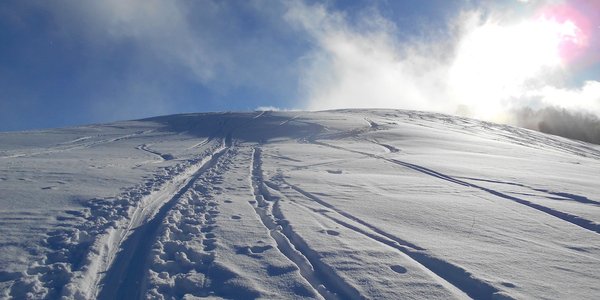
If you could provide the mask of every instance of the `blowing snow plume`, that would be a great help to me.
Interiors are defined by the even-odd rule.
[[[590,113],[572,112],[565,109],[551,107],[547,107],[539,110],[534,110],[530,108],[524,108],[514,112],[514,124],[523,127],[547,133],[596,144],[600,144],[600,119]]]
[[[598,60],[594,50],[597,46],[589,18],[577,11],[575,5],[539,3],[523,3],[527,10],[526,17],[493,6],[481,7],[462,12],[439,30],[423,27],[421,38],[403,38],[404,28],[400,28],[374,8],[355,16],[349,16],[343,12],[333,11],[322,5],[307,5],[299,1],[291,3],[285,18],[312,38],[314,49],[302,59],[301,83],[309,109],[355,108],[378,107],[424,110],[456,114],[492,121],[520,125],[536,122],[539,115],[522,113],[527,108],[542,112],[551,111],[555,108],[579,124],[588,124],[588,118],[577,119],[585,115],[600,116],[600,81],[590,80],[574,83],[571,75],[583,64]],[[573,133],[572,128],[561,128],[563,122],[545,121],[554,125],[553,134]],[[541,113],[547,118],[551,114]]]

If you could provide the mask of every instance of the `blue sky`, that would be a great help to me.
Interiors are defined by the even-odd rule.
[[[598,48],[598,15],[583,1],[449,1],[441,0],[419,1],[307,1],[300,0],[278,1],[255,0],[249,1],[131,1],[109,0],[90,2],[66,1],[0,1],[0,130],[20,130],[102,122],[184,112],[241,111],[265,107],[285,109],[320,109],[369,106],[431,110],[454,113],[462,106],[475,117],[495,119],[500,111],[519,105],[537,106],[556,105],[600,114],[600,101],[593,96],[599,89],[598,59],[589,53]],[[551,55],[513,74],[498,77],[512,61],[517,67],[540,56],[526,50],[547,41],[547,47],[535,50],[546,53],[546,48],[559,45],[575,55],[560,53],[561,65]],[[504,65],[484,65],[486,69],[498,68],[497,72],[488,72],[477,67],[469,57],[491,62],[508,52]],[[502,41],[507,50],[486,55],[485,40],[481,35]],[[547,35],[547,39],[527,45],[528,36],[510,39],[530,29],[534,36]],[[473,80],[483,79],[486,90],[465,90]],[[540,22],[540,12],[553,23]],[[482,98],[490,98],[489,103],[480,104]]]

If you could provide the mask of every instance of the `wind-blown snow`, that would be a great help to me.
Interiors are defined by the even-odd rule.
[[[340,110],[319,112],[274,112],[189,114],[54,130],[0,133],[0,298],[135,299],[171,299],[189,296],[233,298],[418,299],[478,298],[547,298],[591,299],[600,294],[600,155],[600,147],[524,129],[432,113],[392,110]]]

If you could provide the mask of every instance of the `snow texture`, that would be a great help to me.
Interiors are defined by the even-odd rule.
[[[600,294],[600,147],[523,129],[434,113],[393,110],[337,110],[318,112],[270,112],[187,114],[52,130],[0,133],[0,299],[190,299],[196,297],[239,299],[364,299],[515,299],[534,298],[557,299],[594,299]]]

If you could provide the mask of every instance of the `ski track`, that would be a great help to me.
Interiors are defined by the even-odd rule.
[[[394,146],[388,144],[382,143],[376,140],[369,141],[380,146],[384,148],[390,153],[395,153],[400,152],[400,149],[399,149]]]
[[[131,220],[141,220],[135,223],[139,223],[149,220],[138,228],[124,240],[125,236],[118,242],[118,247],[122,248],[115,258],[108,260],[110,266],[100,285],[102,285],[101,290],[97,292],[99,299],[140,299],[143,295],[144,287],[139,287],[146,282],[145,271],[148,266],[148,259],[152,243],[156,238],[161,224],[169,212],[177,203],[180,199],[193,185],[203,173],[212,168],[218,163],[220,157],[229,151],[233,145],[232,134],[236,130],[232,128],[226,133],[222,143],[223,147],[212,153],[207,161],[202,161],[195,172],[190,177],[186,178],[183,187],[179,188],[167,202],[155,201],[142,207],[142,217],[137,217],[136,213]],[[261,112],[240,127],[267,114],[269,112]],[[160,156],[164,159],[162,154],[141,146],[140,149]],[[153,215],[143,214],[149,208],[153,208],[152,211],[158,211]],[[126,233],[132,230],[134,222],[130,222]],[[225,124],[222,124],[218,132],[224,133]],[[136,289],[128,288],[135,285]],[[213,139],[209,138],[206,143]]]
[[[269,114],[271,112],[269,111],[261,111],[260,113],[253,117],[253,119],[257,119],[261,117]]]
[[[529,201],[524,199],[513,196],[479,185],[462,180],[436,171],[425,167],[396,159],[387,158],[374,154],[361,151],[353,150],[314,140],[312,142],[315,144],[331,148],[363,155],[382,160],[411,169],[420,173],[459,185],[476,189],[483,191],[493,196],[512,201],[531,208],[577,226],[584,229],[600,234],[600,224],[594,222],[578,216],[564,212],[538,204]]]
[[[228,143],[222,148],[211,155],[210,159],[201,165],[198,169],[186,182],[167,202],[163,204],[155,215],[146,223],[137,227],[133,233],[120,245],[121,249],[112,263],[104,278],[102,285],[103,287],[98,296],[99,299],[139,299],[143,292],[140,287],[143,280],[147,266],[147,259],[156,236],[160,225],[167,214],[177,203],[182,196],[189,190],[200,176],[205,172],[216,165],[220,157],[232,146]],[[137,287],[137,289],[131,289],[131,287]]]
[[[542,133],[527,129],[515,127],[508,125],[496,124],[488,122],[458,117],[452,117],[440,114],[412,111],[407,114],[409,120],[425,121],[434,124],[439,124],[441,120],[443,124],[448,125],[456,126],[456,129],[446,125],[447,129],[463,134],[467,130],[471,135],[481,137],[483,133],[488,137],[490,133],[494,135],[493,139],[499,141],[507,141],[514,144],[529,148],[547,150],[549,148],[555,151],[595,159],[600,159],[600,151],[591,147],[584,142],[570,140],[557,136],[547,135]],[[395,117],[401,117],[395,114],[389,115]],[[419,125],[426,126],[420,122]]]
[[[157,151],[153,150],[148,147],[151,145],[143,144],[138,146],[137,145],[136,149],[146,152],[159,157],[160,161],[165,161],[174,159],[173,155],[169,154],[164,154]]]
[[[250,180],[255,198],[255,202],[251,204],[255,212],[276,243],[279,251],[297,266],[300,271],[300,273],[313,288],[316,293],[326,299],[360,299],[360,295],[356,289],[346,283],[333,272],[330,268],[320,261],[315,253],[309,255],[307,244],[299,245],[298,238],[294,238],[293,234],[286,220],[281,215],[274,212],[278,202],[271,201],[268,192],[264,186],[262,170],[261,149],[257,147],[253,149],[250,173]]]
[[[600,206],[600,201],[592,200],[584,196],[569,193],[552,191],[551,190],[536,188],[526,185],[519,183],[502,181],[498,180],[485,179],[470,177],[465,177],[455,176],[455,178],[474,181],[482,182],[486,182],[496,184],[510,185],[524,188],[529,189],[533,191],[545,193],[551,196],[547,197],[551,199],[566,200],[576,202],[589,205]]]
[[[218,286],[233,275],[229,270],[215,263],[217,236],[213,231],[216,227],[216,219],[219,214],[219,205],[211,191],[220,190],[216,185],[222,182],[222,173],[227,170],[232,158],[235,154],[235,147],[230,147],[216,163],[214,167],[209,169],[198,178],[169,212],[167,217],[163,220],[161,234],[155,239],[152,248],[152,255],[147,270],[143,271],[145,277],[139,290],[149,299],[164,297],[171,297],[180,298],[187,294],[205,297],[212,295],[219,295],[224,296],[238,292],[242,295],[248,295],[247,291],[236,290],[223,291],[223,287]],[[174,279],[174,286],[170,285],[165,279]]]
[[[187,148],[188,150],[217,144],[203,154],[175,166],[166,168],[152,179],[114,199],[92,199],[84,212],[67,211],[68,218],[85,220],[84,224],[72,230],[57,230],[49,233],[44,245],[50,250],[43,261],[34,263],[23,278],[19,278],[11,288],[10,295],[15,298],[56,298],[61,297],[111,299],[134,299],[159,297],[168,288],[176,289],[171,294],[181,298],[195,284],[194,294],[199,294],[203,297],[217,295],[219,276],[227,276],[227,270],[215,265],[216,236],[213,232],[219,205],[208,191],[211,185],[219,179],[227,163],[239,151],[251,151],[248,181],[255,200],[248,203],[277,246],[277,250],[297,267],[300,274],[312,287],[314,294],[326,299],[360,299],[365,298],[356,288],[344,280],[333,268],[322,261],[319,253],[311,248],[293,228],[281,212],[279,198],[271,195],[269,189],[276,191],[292,203],[398,252],[418,265],[437,282],[458,296],[466,296],[476,299],[494,299],[500,290],[461,267],[434,256],[426,249],[402,239],[335,206],[316,195],[278,176],[267,180],[263,177],[261,145],[251,146],[234,145],[232,128],[220,144],[209,137]],[[518,183],[468,177],[451,176],[420,165],[381,155],[346,148],[316,140],[329,139],[358,138],[362,134],[384,129],[384,126],[364,117],[369,126],[325,134],[321,132],[328,129],[320,124],[306,123],[320,128],[312,135],[298,139],[299,143],[309,143],[378,159],[454,184],[482,191],[492,196],[520,204],[600,235],[600,225],[584,218],[548,207],[484,186],[486,183],[511,185],[597,207],[600,203],[582,196],[536,188]],[[543,144],[557,150],[577,155],[596,158],[596,152],[590,153],[571,145],[562,145],[559,138],[543,139],[535,133],[486,123],[472,125],[471,121],[458,124],[450,118],[449,123],[458,126],[482,126],[490,131],[508,131],[512,136],[495,133],[501,138],[520,145],[536,148]],[[40,152],[20,153],[0,157],[5,158],[27,157],[93,147],[150,133],[155,130],[147,130],[108,139],[95,140],[89,135],[59,144]],[[167,256],[181,264],[177,267],[202,273],[198,282],[176,282],[174,287],[161,286],[156,276],[165,271],[171,276],[180,271],[171,266],[149,263],[153,253],[159,256]],[[178,256],[181,252],[170,249],[169,240],[159,240],[164,235],[170,239],[194,238],[205,247],[194,257]],[[150,148],[151,144],[141,144],[135,148],[157,157],[162,161],[174,159],[173,155],[161,153]],[[184,233],[190,236],[168,236],[174,232],[168,226],[191,226],[197,228]],[[366,140],[386,149],[386,154],[400,152],[399,148],[373,140]],[[267,110],[254,116],[241,127],[258,118],[271,115]],[[415,117],[432,122],[429,115],[409,115],[409,119]],[[305,202],[286,197],[296,192]],[[280,126],[296,120],[298,115],[281,122]],[[306,203],[314,203],[326,209],[315,209]],[[216,133],[225,134],[225,122]],[[532,144],[524,144],[520,139],[536,141]],[[273,156],[277,158],[298,161],[292,158]]]
[[[93,138],[93,136],[82,136],[84,137],[80,137],[73,140],[61,143],[58,145],[65,145],[74,144],[78,142],[87,140]]]
[[[280,123],[279,126],[285,125],[289,123],[290,122],[295,120],[301,116],[301,114],[297,115],[296,115]]]
[[[125,135],[109,139],[100,140],[96,141],[91,141],[87,143],[84,143],[67,147],[50,147],[46,150],[42,151],[27,153],[19,153],[2,156],[0,156],[0,159],[18,158],[25,157],[31,157],[40,155],[64,152],[81,149],[89,148],[110,143],[116,142],[122,140],[128,139],[154,132],[154,130],[149,130],[145,131],[139,131],[132,134]],[[68,142],[62,144],[66,145],[74,143],[78,141],[90,139],[92,137],[84,137]]]
[[[185,149],[190,150],[196,148],[202,147],[203,146],[209,143],[212,139],[212,137],[208,137],[210,138],[205,139],[202,141],[191,146]]]
[[[310,200],[328,209],[315,212],[333,221],[342,226],[365,236],[376,242],[383,244],[401,252],[429,272],[433,279],[455,292],[454,288],[459,291],[459,295],[467,295],[475,299],[492,299],[499,290],[486,282],[475,277],[465,269],[433,256],[425,249],[399,238],[376,227],[361,219],[335,207],[327,202],[303,189],[280,178],[282,185],[286,186]],[[272,183],[273,188],[279,190],[282,188],[277,185]],[[330,216],[331,210],[338,215],[338,217]],[[356,226],[351,223],[358,223]],[[361,226],[366,228],[361,230]]]
[[[137,186],[130,188],[114,199],[92,199],[84,203],[86,209],[82,211],[65,211],[71,218],[84,220],[73,229],[61,229],[49,232],[44,245],[49,251],[41,261],[34,262],[24,275],[15,281],[10,290],[10,295],[15,298],[40,298],[51,299],[63,296],[78,298],[93,298],[97,293],[98,281],[114,259],[117,251],[126,238],[129,232],[151,218],[176,190],[188,180],[193,172],[207,163],[207,159],[220,151],[222,144],[216,143],[201,154],[176,165],[162,168],[151,178]]]

